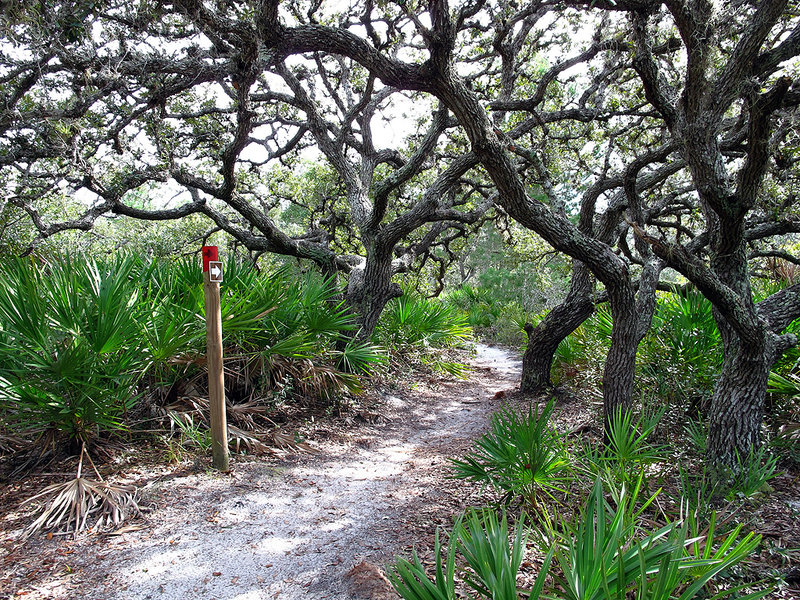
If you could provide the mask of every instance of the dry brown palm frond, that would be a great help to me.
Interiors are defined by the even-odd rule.
[[[345,390],[355,393],[361,391],[361,385],[357,376],[342,372],[326,364],[315,363],[307,359],[291,359],[279,356],[272,357],[270,376],[276,386],[290,378],[299,392],[305,395],[329,398],[335,394]]]
[[[26,433],[32,441],[25,446],[15,458],[14,463],[14,467],[10,475],[13,478],[35,469],[43,469],[57,457],[57,445],[58,431],[52,427],[48,429],[32,431]]]
[[[139,514],[139,508],[136,502],[136,487],[131,485],[117,485],[103,482],[83,443],[76,478],[63,483],[50,485],[37,494],[23,502],[23,506],[45,499],[49,499],[38,509],[43,512],[23,531],[23,540],[44,529],[62,529],[67,533],[71,531],[75,534],[86,528],[90,518],[96,519],[94,526],[99,528],[109,525],[118,525],[130,514]],[[88,458],[100,481],[96,481],[82,477],[83,456]]]
[[[7,433],[0,433],[0,455],[2,455],[17,452],[21,450],[30,444],[29,441],[14,435]]]
[[[304,452],[312,453],[314,450],[311,446],[304,442],[298,442],[294,434],[278,431],[274,431],[269,434],[273,445],[283,450],[287,450],[299,453]]]
[[[208,428],[209,403],[207,398],[196,396],[182,396],[176,401],[165,407],[170,423],[170,432],[174,435],[176,426],[182,429],[187,426],[192,427],[199,424]]]
[[[193,412],[202,413],[206,413],[209,408],[208,398],[195,395],[185,395],[179,397],[176,401],[165,407],[167,412],[188,413]]]
[[[273,454],[277,453],[271,448],[270,448],[261,440],[254,435],[235,426],[228,424],[228,441],[233,450],[238,453],[243,449],[254,454],[262,454],[266,453]]]
[[[352,374],[342,372],[328,365],[315,364],[308,366],[304,373],[304,377],[299,381],[300,385],[316,395],[326,398],[333,396],[336,392],[348,391],[354,393],[362,392],[362,387],[358,377]]]
[[[185,422],[208,424],[209,403],[207,398],[196,396],[182,396],[175,402],[165,407],[165,411],[172,419],[179,418]],[[229,421],[243,428],[256,429],[255,416],[265,417],[269,410],[267,406],[256,401],[249,401],[245,403],[233,404],[226,402],[226,410]]]
[[[45,499],[49,500],[40,507],[41,513],[24,531],[23,540],[42,530],[60,529],[66,532],[76,533],[86,528],[90,520],[96,519],[94,526],[99,528],[110,525],[118,525],[130,515],[139,513],[139,508],[136,502],[136,487],[131,485],[117,485],[78,476],[67,482],[51,485],[22,503],[23,506]]]
[[[228,419],[239,426],[251,430],[256,429],[257,426],[254,419],[255,416],[265,417],[268,411],[268,407],[255,401],[249,401],[245,403],[233,404],[227,403],[226,407]]]
[[[800,423],[789,423],[782,425],[778,433],[778,437],[788,441],[793,441],[800,442]]]

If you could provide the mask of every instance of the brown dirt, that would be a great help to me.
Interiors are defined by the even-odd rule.
[[[3,568],[0,595],[39,599],[83,598],[94,599],[192,598],[196,599],[395,598],[381,579],[362,576],[415,546],[424,556],[430,552],[436,527],[450,525],[453,516],[469,504],[479,504],[478,489],[461,481],[446,479],[448,458],[463,453],[487,425],[489,415],[502,403],[500,391],[512,392],[519,365],[504,352],[481,345],[468,381],[433,377],[404,389],[384,390],[378,407],[352,416],[359,426],[325,441],[312,442],[315,452],[281,459],[236,458],[232,472],[224,475],[205,470],[205,463],[174,469],[137,465],[117,474],[118,481],[136,481],[144,513],[115,534],[84,534],[75,539],[68,537],[39,537],[22,544],[19,539],[25,516],[12,507],[26,492],[21,486],[5,490],[3,506],[10,507],[0,520],[5,530],[0,557]],[[324,424],[317,431],[326,438]]]

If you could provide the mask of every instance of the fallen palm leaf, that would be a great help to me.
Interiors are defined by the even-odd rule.
[[[107,535],[112,536],[119,536],[123,535],[127,533],[138,531],[145,529],[145,525],[127,525],[114,530]]]
[[[249,452],[255,454],[274,453],[274,451],[252,434],[234,425],[228,424],[228,442],[235,452],[239,453],[243,448]]]
[[[19,451],[30,444],[28,441],[20,437],[5,433],[0,434],[0,455],[7,454]]]
[[[229,420],[244,428],[251,430],[258,428],[254,417],[266,418],[266,414],[269,410],[267,406],[254,401],[237,404],[226,403],[227,415]]]
[[[783,425],[780,429],[777,437],[786,440],[796,441],[800,441],[800,423],[790,423]]]
[[[119,525],[129,514],[139,514],[139,508],[136,502],[136,487],[131,485],[117,485],[82,477],[83,456],[89,456],[83,444],[76,477],[70,481],[48,486],[37,494],[23,502],[22,507],[43,499],[50,500],[40,507],[41,513],[23,532],[23,540],[44,529],[62,529],[67,533],[85,530],[90,519],[96,519],[94,526],[99,528],[112,525]]]
[[[276,431],[269,434],[272,440],[272,443],[277,447],[284,450],[290,450],[294,452],[314,452],[313,448],[306,443],[296,441],[294,434],[293,434]]]
[[[135,498],[137,489],[130,485],[116,485],[100,481],[95,481],[79,476],[70,481],[48,486],[38,494],[23,502],[23,506],[44,498],[50,498],[49,502],[43,506],[41,515],[26,528],[23,535],[24,540],[41,530],[60,529],[75,533],[86,528],[90,519],[97,518],[93,526],[100,527],[119,524],[128,516],[139,512]]]

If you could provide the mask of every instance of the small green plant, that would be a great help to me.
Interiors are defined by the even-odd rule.
[[[451,538],[446,559],[443,565],[442,552],[439,531],[437,530],[435,539],[434,554],[436,563],[434,581],[429,580],[425,568],[414,549],[411,561],[401,557],[396,559],[395,563],[387,571],[388,578],[395,590],[404,600],[456,600],[455,589],[455,559],[456,545]]]
[[[638,489],[631,495],[624,486],[617,495],[616,508],[612,508],[605,499],[602,480],[597,477],[593,489],[575,523],[561,522],[560,527],[549,527],[544,543],[549,546],[556,545],[558,549],[555,555],[562,574],[556,579],[564,591],[562,596],[568,600],[599,600],[615,598],[624,599],[626,591],[642,577],[652,571],[674,548],[674,544],[665,542],[674,527],[667,525],[639,539],[639,531],[635,521],[629,517],[638,499]]]
[[[212,443],[210,432],[207,424],[196,421],[191,413],[180,413],[171,412],[170,417],[171,423],[179,430],[179,440],[178,444],[180,448],[185,448],[191,445],[204,454],[208,453],[211,449]]]
[[[458,597],[455,591],[456,567],[456,552],[463,558],[464,569],[460,571],[461,578],[482,598],[493,600],[518,600],[520,593],[532,598],[538,598],[542,592],[553,556],[554,547],[546,554],[542,569],[531,590],[519,591],[516,582],[525,551],[528,530],[524,515],[517,521],[513,538],[509,544],[509,528],[505,512],[499,520],[494,511],[473,509],[456,520],[449,541],[449,547],[445,559],[437,531],[434,551],[435,561],[435,571],[433,581],[428,576],[426,571],[415,550],[410,561],[400,557],[388,570],[388,576],[394,588],[404,600],[454,600]]]
[[[777,457],[771,454],[766,446],[762,446],[755,451],[751,451],[744,460],[740,459],[737,470],[711,470],[704,466],[700,474],[695,474],[679,465],[679,480],[683,500],[699,515],[710,511],[710,507],[722,500],[731,503],[740,503],[766,491],[770,490],[768,482],[777,476]]]
[[[663,460],[664,448],[650,443],[649,439],[663,413],[663,409],[646,418],[634,418],[632,412],[620,409],[611,415],[606,426],[607,443],[602,448],[586,448],[583,457],[583,461],[588,471],[595,475],[601,474],[618,487],[623,485],[633,486],[640,475],[646,476],[648,466],[658,463]]]
[[[762,445],[756,449],[752,449],[745,458],[737,457],[739,465],[738,471],[734,477],[728,494],[728,498],[735,496],[743,498],[750,498],[757,494],[770,490],[768,482],[777,476],[777,457],[771,453],[767,445]]]
[[[504,493],[506,502],[519,495],[534,507],[541,494],[552,497],[553,491],[565,492],[561,485],[570,478],[570,465],[564,436],[548,423],[554,409],[552,398],[540,412],[530,406],[527,413],[505,408],[493,415],[491,421],[491,431],[480,438],[463,460],[450,459],[455,478],[467,479],[489,485]]]
[[[505,513],[499,521],[494,511],[477,511],[473,510],[457,523],[454,529],[458,547],[469,567],[465,580],[470,586],[482,596],[494,600],[517,600],[518,596],[516,580],[524,555],[527,537],[524,514],[516,523],[514,539],[509,547],[508,523]]]
[[[796,463],[800,463],[800,423],[788,423],[783,425],[771,441],[771,445],[782,458],[791,460]]]
[[[684,426],[684,431],[688,439],[699,454],[703,455],[706,453],[708,441],[708,429],[706,424],[701,420],[697,420],[689,419]]]
[[[614,506],[605,500],[602,481],[598,478],[584,507],[574,523],[561,523],[559,528],[550,526],[541,541],[548,547],[557,546],[555,555],[561,571],[555,578],[562,591],[558,597],[568,600],[625,600],[633,592],[637,598],[651,600],[688,600],[705,594],[704,586],[719,574],[746,559],[760,543],[760,537],[751,533],[742,536],[740,526],[719,539],[715,537],[715,515],[711,517],[710,526],[703,532],[697,520],[690,514],[681,521],[674,521],[654,530],[643,526],[640,516],[645,508],[655,500],[655,495],[642,502],[642,508],[638,508],[641,485],[628,490],[624,486],[614,495],[616,502]],[[713,598],[721,598],[744,591],[745,585],[719,591]],[[767,589],[736,597],[754,599],[764,597],[771,590]]]
[[[711,508],[723,495],[723,486],[719,479],[712,477],[704,465],[700,472],[696,474],[695,469],[688,469],[683,465],[678,464],[678,479],[681,496],[680,500],[698,515],[706,514],[711,512]]]

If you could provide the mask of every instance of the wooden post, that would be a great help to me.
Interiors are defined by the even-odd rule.
[[[222,278],[221,266],[218,262],[218,249],[214,246],[203,246],[203,272],[207,341],[207,361],[213,464],[214,468],[223,471],[229,471],[229,459],[225,402],[220,293],[220,282]]]

